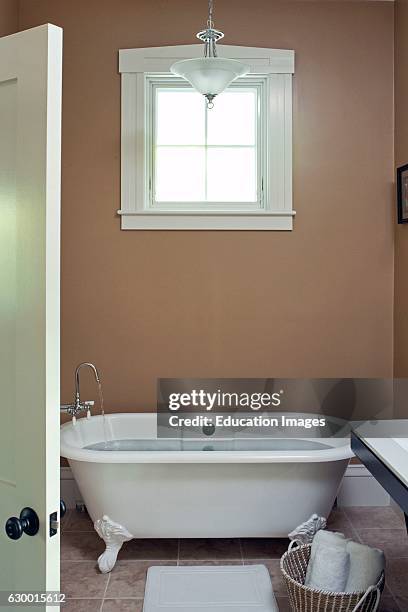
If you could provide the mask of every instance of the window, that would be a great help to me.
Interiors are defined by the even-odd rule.
[[[204,211],[216,207],[218,203],[240,204],[245,203],[249,205],[259,204],[261,194],[260,175],[258,171],[260,149],[258,145],[258,93],[255,87],[234,86],[220,96],[212,110],[207,109],[204,97],[188,87],[171,84],[167,87],[162,85],[154,87],[154,104],[152,108],[153,136],[152,161],[152,206],[165,208],[167,204],[187,203]]]
[[[187,46],[126,50],[120,52],[120,69],[122,76],[122,184],[121,207],[122,229],[292,229],[291,150],[291,83],[293,68],[293,52],[220,46],[227,56],[240,58],[247,63],[253,63],[251,74],[235,82],[223,93],[216,97],[213,110],[207,109],[204,97],[193,90],[189,84],[169,73],[170,64],[180,57],[193,57],[202,46]]]

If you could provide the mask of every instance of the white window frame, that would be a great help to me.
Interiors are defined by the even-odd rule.
[[[191,85],[183,79],[172,76],[162,76],[145,74],[145,89],[146,93],[145,104],[146,129],[145,136],[145,161],[146,165],[145,188],[145,209],[166,212],[199,212],[206,214],[212,211],[229,213],[236,212],[257,211],[264,205],[262,180],[266,173],[266,144],[263,139],[266,131],[263,127],[262,117],[266,115],[267,98],[266,94],[267,88],[266,79],[255,75],[245,79],[240,79],[231,84],[229,89],[238,88],[248,88],[257,90],[258,111],[256,140],[257,158],[257,183],[258,201],[248,202],[243,201],[239,202],[229,201],[207,201],[159,202],[154,200],[154,185],[155,179],[154,174],[155,110],[155,88],[169,87],[191,89]]]
[[[121,207],[120,211],[122,229],[154,230],[292,230],[294,213],[292,201],[292,79],[294,72],[294,50],[287,50],[254,48],[224,45],[218,45],[219,56],[237,59],[249,65],[251,70],[250,75],[239,81],[243,84],[257,83],[261,89],[264,107],[267,111],[261,119],[261,141],[263,165],[261,169],[263,192],[260,202],[253,206],[240,206],[241,203],[206,205],[205,211],[201,206],[183,203],[158,207],[152,206],[151,187],[151,151],[153,145],[151,135],[151,90],[155,83],[173,82],[178,85],[179,80],[170,74],[170,66],[177,60],[201,56],[203,45],[182,45],[178,46],[119,50],[119,71],[121,75],[122,112],[121,117]]]

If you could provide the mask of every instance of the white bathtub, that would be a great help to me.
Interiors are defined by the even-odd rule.
[[[98,559],[101,572],[110,571],[115,563],[117,554],[123,542],[132,538],[255,537],[283,537],[314,513],[325,516],[330,512],[349,460],[352,455],[348,439],[288,440],[278,443],[292,450],[235,450],[238,441],[228,441],[231,450],[209,450],[210,446],[217,447],[218,443],[209,437],[202,441],[203,450],[182,450],[189,446],[188,440],[167,442],[174,450],[110,451],[90,450],[83,448],[104,440],[102,416],[94,416],[89,419],[79,419],[74,427],[70,422],[61,427],[61,455],[67,458],[97,532],[106,541],[107,551]],[[152,449],[156,435],[156,416],[152,414],[108,414],[105,419],[107,440],[152,440]],[[307,446],[316,447],[319,442],[327,446],[316,450],[298,449]]]

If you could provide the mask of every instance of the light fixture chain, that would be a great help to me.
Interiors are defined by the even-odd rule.
[[[209,0],[208,5],[208,19],[207,24],[208,28],[212,28],[214,27],[213,16],[213,0]]]

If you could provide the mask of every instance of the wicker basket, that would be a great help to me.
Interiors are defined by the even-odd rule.
[[[293,541],[288,551],[282,556],[280,563],[281,570],[285,580],[291,606],[293,612],[375,612],[378,607],[381,594],[384,587],[384,571],[377,584],[372,586],[365,592],[339,593],[317,590],[304,585],[312,545],[304,545],[293,547]]]

